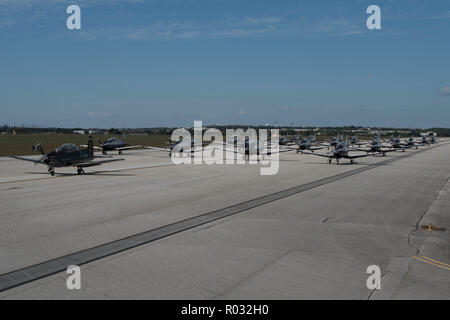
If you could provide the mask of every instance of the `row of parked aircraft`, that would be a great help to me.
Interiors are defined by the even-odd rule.
[[[293,143],[286,143],[287,147],[292,150],[291,145],[298,145],[295,149],[298,153],[310,154],[328,158],[328,162],[331,163],[334,158],[339,165],[339,159],[349,159],[351,163],[354,163],[354,159],[370,156],[384,155],[389,152],[400,150],[404,151],[409,148],[418,148],[418,146],[428,145],[437,143],[435,136],[430,136],[429,140],[426,136],[423,136],[421,141],[417,142],[412,135],[408,140],[401,141],[400,137],[391,136],[388,141],[381,140],[380,135],[375,134],[371,142],[360,141],[360,142],[356,136],[351,137],[350,143],[340,135],[333,137],[330,141],[320,142],[322,143],[316,142],[316,138],[313,134],[309,138],[299,139],[294,139]],[[324,153],[314,152],[325,148],[329,149],[332,148],[332,152]],[[367,152],[364,154],[351,154],[350,151],[358,151]]]
[[[11,157],[39,164],[47,165],[49,173],[53,176],[55,172],[55,168],[72,166],[77,168],[77,174],[84,174],[84,168],[124,160],[120,158],[112,158],[106,154],[110,151],[117,151],[120,155],[123,151],[138,148],[146,148],[168,152],[170,157],[174,150],[185,152],[195,152],[194,141],[188,142],[181,140],[170,144],[168,148],[160,148],[151,146],[133,145],[127,145],[124,132],[121,139],[112,137],[103,142],[99,141],[99,147],[94,146],[93,137],[89,136],[87,145],[78,146],[71,143],[64,144],[46,154],[41,144],[33,145],[32,150],[36,152],[41,152],[41,158],[35,159],[18,156]],[[341,134],[328,141],[317,142],[315,135],[302,139],[298,137],[291,139],[285,136],[280,138],[280,145],[287,147],[283,149],[278,149],[277,153],[289,152],[294,150],[298,153],[310,154],[327,158],[330,164],[334,158],[339,165],[340,158],[349,159],[352,164],[356,158],[379,155],[384,155],[388,152],[407,149],[437,143],[436,137],[430,136],[429,140],[424,136],[420,142],[415,142],[414,136],[402,142],[400,138],[391,136],[390,141],[382,141],[379,135],[375,135],[371,142],[359,142],[356,136],[351,137],[350,144]],[[263,145],[246,137],[243,146],[238,145],[237,137],[232,141],[223,143],[223,151],[230,151],[229,147],[232,146],[232,152],[243,154],[248,157],[253,154],[269,156],[274,153],[268,145]],[[333,148],[330,153],[320,153],[315,150]],[[103,155],[95,155],[94,149],[101,150]],[[350,151],[362,151],[366,153],[351,154]]]

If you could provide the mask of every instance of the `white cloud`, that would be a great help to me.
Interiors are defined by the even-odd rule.
[[[130,21],[130,23],[117,25],[111,24],[96,28],[82,28],[81,32],[72,34],[88,40],[92,40],[100,38],[115,40],[119,39],[140,40],[165,39],[210,39],[254,37],[268,35],[321,36],[342,36],[359,34],[364,30],[360,21],[347,18],[339,17],[312,19],[305,17],[295,18],[291,15],[278,16],[264,15],[257,16],[223,17],[219,18],[215,17],[205,20],[170,21],[170,18],[161,18],[161,21],[153,21],[146,24],[137,25]],[[55,20],[53,16],[61,13],[54,11],[61,9],[54,4],[66,4],[66,0],[0,0],[0,27],[5,27],[13,24],[42,25],[54,23]],[[133,4],[157,2],[159,0],[77,0],[76,3],[83,7],[105,6],[116,7],[123,11],[126,5],[118,6],[125,3],[129,3],[131,8],[135,8]]]

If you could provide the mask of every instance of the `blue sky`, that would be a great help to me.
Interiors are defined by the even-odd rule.
[[[120,127],[192,126],[195,119],[208,124],[246,124],[347,125],[414,127],[450,127],[450,2],[442,0],[369,1],[349,0],[344,1],[182,0],[0,0],[0,123],[76,127]],[[366,9],[371,3],[381,7],[382,30],[367,30],[366,25]],[[67,30],[66,25],[66,7],[77,3],[81,8],[81,30]]]

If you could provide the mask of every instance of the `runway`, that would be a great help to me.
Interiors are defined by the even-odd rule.
[[[444,268],[450,261],[448,229],[450,165],[448,161],[450,145],[440,144],[436,148],[428,147],[390,154],[386,157],[371,157],[360,159],[356,165],[328,165],[325,160],[308,155],[282,154],[279,173],[274,176],[260,176],[258,165],[173,165],[164,153],[150,152],[131,152],[123,156],[127,161],[112,164],[85,176],[74,175],[71,169],[61,170],[61,175],[50,178],[44,174],[47,169],[10,159],[1,159],[0,186],[1,212],[0,255],[2,259],[0,274],[4,275],[25,268],[44,263],[153,230],[193,219],[260,199],[266,199],[283,192],[282,196],[234,211],[230,214],[193,224],[155,239],[88,260],[82,266],[82,291],[69,291],[65,285],[67,274],[61,272],[0,292],[0,298],[148,298],[155,299],[212,298],[263,299],[341,298],[346,299],[449,298],[449,271]],[[378,264],[383,271],[382,290],[370,291],[366,286],[366,266]],[[443,231],[428,231],[420,227],[427,224],[447,229]],[[298,192],[285,193],[299,187]]]

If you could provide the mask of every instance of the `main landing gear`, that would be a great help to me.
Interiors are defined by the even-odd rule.
[[[118,153],[120,156],[122,154],[122,150],[119,150]]]
[[[49,167],[48,170],[48,171],[51,175],[52,176],[56,175],[55,174],[54,168],[53,167]]]
[[[332,158],[329,158],[328,161],[329,164],[333,163],[332,162]],[[337,157],[336,160],[337,165],[339,165],[339,160]]]
[[[77,170],[78,175],[85,174],[84,170],[82,169],[84,168],[78,167]]]

